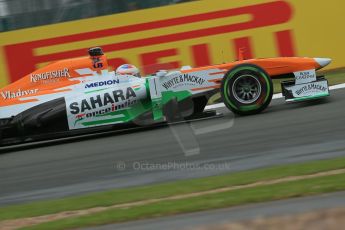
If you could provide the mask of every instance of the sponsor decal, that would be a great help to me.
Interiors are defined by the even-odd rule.
[[[175,88],[182,85],[202,85],[205,81],[206,80],[200,77],[188,74],[184,74],[173,78],[167,81],[162,83],[162,86],[167,90],[171,88]]]
[[[120,83],[119,79],[112,79],[114,80],[110,80],[95,82],[89,83],[85,85],[85,88],[91,88],[105,86],[113,85],[118,84]]]
[[[115,105],[117,104],[111,104],[109,107],[100,109],[95,111],[84,113],[77,114],[75,117],[75,121],[74,126],[79,122],[87,118],[99,117],[103,115],[106,115],[112,112],[126,108],[138,102],[136,101],[138,100],[129,100],[122,103]]]
[[[74,115],[97,109],[102,107],[113,106],[113,104],[118,103],[122,103],[117,106],[120,107],[126,107],[136,102],[136,97],[137,97],[135,92],[131,87],[127,87],[126,91],[122,89],[112,91],[112,93],[107,93],[96,95],[92,97],[85,99],[84,99],[80,102],[73,102],[69,104],[69,107],[70,113]]]
[[[305,93],[316,92],[326,92],[328,91],[328,87],[326,87],[322,85],[315,83],[310,84],[306,85],[299,89],[295,91],[296,94],[300,96],[300,95],[304,95]]]
[[[69,70],[68,68],[63,68],[65,69],[51,71],[42,73],[35,74],[31,74],[30,77],[31,82],[35,83],[40,81],[41,82],[53,82],[60,78],[65,77],[70,77]]]
[[[75,97],[65,97],[67,118],[68,120],[69,129],[78,129],[116,123],[123,123],[135,117],[143,111],[146,111],[146,108],[142,108],[139,103],[139,101],[147,98],[147,91],[146,87],[142,87],[147,83],[142,82],[142,85],[124,85],[119,88],[120,84],[115,87],[100,90],[95,90],[92,92],[82,93]]]
[[[12,99],[16,98],[30,95],[35,94],[38,92],[38,89],[23,90],[19,89],[15,92],[7,91],[0,92],[0,93],[4,100],[8,99]]]
[[[317,96],[321,94],[328,94],[328,85],[327,81],[323,80],[324,81],[320,81],[309,83],[308,83],[286,87],[286,89],[291,90],[293,95],[293,97],[297,98],[302,97],[308,97]]]
[[[307,83],[311,82],[316,81],[316,73],[314,69],[312,70],[308,70],[304,71],[294,72],[296,84],[300,84]]]

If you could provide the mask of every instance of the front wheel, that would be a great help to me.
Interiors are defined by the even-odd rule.
[[[226,73],[222,81],[221,88],[221,94],[224,102],[227,107],[228,108],[235,113],[241,115],[250,115],[259,113],[264,110],[268,106],[271,101],[273,94],[273,84],[271,79],[269,75],[263,69],[258,66],[251,64],[242,64],[235,67]]]

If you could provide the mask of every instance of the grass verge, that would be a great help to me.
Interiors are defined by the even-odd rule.
[[[279,166],[257,170],[241,172],[218,176],[180,181],[156,185],[141,187],[137,187],[125,189],[120,189],[69,198],[54,200],[37,202],[29,204],[11,206],[0,208],[0,220],[4,220],[38,216],[57,213],[65,211],[89,209],[95,207],[107,207],[113,205],[145,200],[172,196],[204,191],[220,188],[232,186],[249,184],[257,182],[277,179],[286,177],[313,174],[332,170],[345,168],[345,158],[336,158],[338,159],[325,160],[298,164]]]
[[[89,215],[49,222],[22,229],[31,230],[49,229],[51,230],[68,229],[95,226],[105,224],[135,220],[146,218],[164,216],[182,213],[192,212],[232,206],[237,205],[282,199],[286,198],[310,195],[337,191],[345,189],[345,174],[338,174],[340,175],[327,176],[282,183],[272,185],[260,186],[248,189],[242,189],[231,191],[172,201],[164,201],[157,203],[123,209],[115,209]]]

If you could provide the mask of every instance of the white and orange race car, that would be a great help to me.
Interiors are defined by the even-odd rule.
[[[127,74],[119,74],[109,69],[106,57],[100,47],[90,48],[88,57],[63,60],[52,63],[29,74],[0,90],[0,131],[1,143],[6,144],[27,141],[39,136],[49,137],[58,135],[62,136],[84,132],[90,132],[107,127],[119,127],[124,124],[147,125],[184,118],[197,117],[202,114],[210,96],[219,91],[226,106],[235,113],[241,115],[247,115],[256,114],[264,110],[270,103],[273,93],[272,79],[279,78],[293,78],[282,83],[282,92],[287,101],[296,101],[313,99],[328,96],[329,92],[328,84],[325,78],[316,76],[316,70],[320,69],[329,64],[332,59],[324,58],[310,58],[288,57],[242,60],[223,64],[194,68],[186,66],[179,70],[170,72],[162,70],[144,78]]]

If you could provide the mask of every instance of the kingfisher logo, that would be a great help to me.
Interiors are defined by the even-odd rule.
[[[98,82],[94,82],[86,84],[85,86],[86,90],[88,88],[92,88],[105,86],[109,86],[113,85],[118,84],[120,83],[119,79],[114,79],[112,80],[102,81]]]

